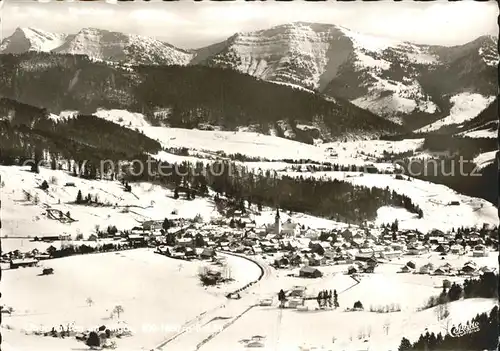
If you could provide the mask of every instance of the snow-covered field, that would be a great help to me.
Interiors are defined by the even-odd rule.
[[[263,350],[283,351],[302,350],[306,347],[317,350],[397,350],[402,337],[407,337],[414,342],[426,328],[430,331],[446,333],[446,324],[438,321],[436,315],[435,308],[416,313],[398,313],[382,314],[366,312],[320,311],[302,312],[295,310],[281,310],[277,308],[263,308],[257,307],[245,315],[236,323],[231,326],[223,333],[206,344],[201,350],[205,351],[226,350],[246,350],[242,341],[256,335],[265,336]],[[496,302],[492,300],[482,299],[470,299],[451,303],[449,307],[451,326],[466,321],[478,313],[489,312]],[[313,307],[316,302],[311,302],[307,304]],[[364,297],[368,294],[364,289]],[[383,329],[387,326],[387,332]]]
[[[422,147],[424,139],[406,139],[399,141],[369,140],[363,141],[340,142],[326,143],[321,145],[321,148],[326,151],[336,153],[339,160],[345,159],[346,161],[358,159],[365,157],[372,158],[384,157],[384,152],[397,154],[416,150]]]
[[[450,114],[442,119],[421,128],[416,131],[419,132],[428,132],[437,130],[443,126],[455,124],[461,124],[475,117],[483,110],[494,100],[495,96],[485,97],[479,94],[473,93],[461,93],[450,98],[450,101],[453,105],[450,110]]]
[[[364,163],[374,157],[382,157],[384,151],[398,153],[417,149],[423,145],[423,139],[413,139],[398,141],[365,140],[355,141],[326,143],[315,146],[298,142],[291,140],[253,132],[209,131],[177,128],[155,127],[150,125],[142,114],[121,110],[109,110],[99,109],[94,115],[129,128],[142,130],[146,136],[159,141],[165,148],[188,148],[192,154],[205,158],[216,158],[216,151],[221,151],[228,155],[239,153],[246,156],[273,160],[293,159],[300,160],[312,160],[318,162],[333,162],[343,164],[357,164]],[[173,162],[191,158],[184,156],[178,156],[164,153],[160,153],[161,158]]]
[[[218,215],[213,203],[204,198],[198,198],[193,200],[173,199],[173,191],[148,183],[132,183],[132,192],[125,192],[122,185],[118,181],[90,180],[74,177],[63,171],[57,171],[41,168],[39,174],[32,173],[26,168],[0,166],[0,175],[3,183],[2,194],[2,235],[15,236],[27,236],[60,235],[64,233],[72,235],[82,233],[86,237],[95,231],[96,224],[102,229],[114,224],[119,230],[128,230],[146,220],[161,220],[174,211],[180,216],[186,218],[193,218],[198,214],[207,220]],[[110,205],[104,206],[90,206],[78,205],[74,203],[79,189],[84,197],[89,193],[93,198],[97,195],[99,201]],[[77,221],[70,223],[63,223],[57,219],[50,218],[47,214],[47,208],[60,210],[64,213],[70,212],[70,217]],[[45,191],[38,188],[45,179],[49,184],[49,189]],[[31,193],[31,201],[27,201],[24,191]],[[66,186],[67,183],[74,183],[75,186]],[[38,196],[38,204],[33,203]]]
[[[289,176],[309,176],[327,179],[338,179],[350,182],[355,185],[383,188],[388,187],[396,192],[407,196],[422,209],[424,216],[420,219],[414,214],[410,214],[406,210],[381,207],[378,212],[378,224],[391,223],[397,218],[401,229],[418,229],[424,233],[433,229],[447,230],[461,226],[481,226],[485,223],[494,225],[498,225],[498,216],[497,209],[490,203],[485,200],[462,195],[445,186],[415,179],[410,180],[397,180],[393,175],[346,172],[285,172]],[[452,206],[448,204],[453,201],[459,201],[460,205]]]
[[[256,335],[263,336],[264,350],[297,350],[301,347],[315,347],[315,350],[382,350],[396,350],[403,336],[415,341],[426,328],[430,331],[448,333],[447,327],[463,322],[482,312],[487,312],[496,304],[496,300],[480,299],[463,300],[451,303],[449,307],[450,315],[448,321],[438,321],[435,308],[416,312],[423,306],[427,299],[440,293],[443,279],[460,282],[461,278],[395,273],[403,265],[397,264],[383,264],[377,268],[375,274],[361,276],[359,283],[342,272],[346,270],[347,266],[318,267],[326,275],[321,279],[306,279],[286,277],[287,271],[280,271],[275,278],[263,282],[262,293],[291,288],[295,285],[307,286],[307,296],[316,296],[319,291],[325,289],[336,289],[339,295],[338,300],[341,308],[331,311],[316,311],[317,303],[314,299],[305,303],[309,311],[299,311],[295,309],[279,310],[276,305],[269,307],[256,307],[250,310],[233,324],[202,347],[201,351],[230,350],[245,350],[245,341]],[[392,304],[400,306],[401,312],[383,313],[369,312],[371,306],[383,306]],[[346,307],[352,307],[355,301],[361,301],[365,310],[360,312],[345,312]],[[430,260],[423,257],[417,259],[419,264]],[[490,265],[496,266],[494,259],[490,259]],[[409,259],[401,258],[402,264]]]
[[[252,262],[239,258],[227,257],[226,261],[231,270],[231,275],[235,282],[227,286],[206,289],[201,286],[197,275],[200,268],[207,264],[200,261],[189,262],[170,259],[154,253],[152,248],[111,253],[76,256],[45,261],[43,265],[54,269],[54,275],[39,276],[42,268],[38,267],[4,271],[2,275],[2,303],[15,309],[11,316],[4,316],[2,334],[3,338],[2,349],[8,350],[31,351],[35,344],[40,346],[39,350],[53,350],[84,349],[84,345],[71,338],[64,339],[26,335],[23,331],[38,329],[46,330],[73,322],[77,328],[93,328],[103,325],[125,324],[132,332],[132,336],[116,340],[119,350],[149,350],[180,330],[183,324],[203,312],[219,306],[227,300],[224,294],[258,278],[260,271]],[[124,310],[120,317],[109,318],[115,305],[121,305]],[[94,301],[90,307],[87,303],[88,297]]]
[[[489,164],[493,163],[495,159],[497,151],[492,151],[480,154],[474,158],[473,162],[481,168],[483,168]]]
[[[479,126],[463,132],[458,133],[459,136],[467,137],[472,138],[498,138],[498,121],[490,121],[492,122],[487,122]]]

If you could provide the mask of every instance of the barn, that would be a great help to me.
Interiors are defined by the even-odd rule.
[[[39,260],[33,259],[14,259],[10,261],[10,267],[11,269],[15,269],[21,267],[32,267],[37,265],[38,261]]]
[[[305,266],[300,269],[299,274],[300,277],[311,278],[317,278],[322,277],[322,272],[318,269],[313,267],[307,266]]]

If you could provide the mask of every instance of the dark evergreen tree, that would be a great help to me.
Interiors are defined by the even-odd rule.
[[[82,190],[78,190],[78,193],[76,198],[76,202],[77,204],[81,204],[83,201],[83,197],[81,191]]]
[[[403,337],[400,344],[398,348],[398,351],[407,351],[412,350],[412,345],[408,339],[404,337]]]
[[[169,222],[168,218],[165,218],[163,222],[162,227],[165,231],[169,231],[168,230],[170,227],[170,220]]]
[[[100,339],[98,335],[95,331],[91,331],[93,332],[90,332],[87,340],[86,345],[92,348],[101,346],[100,345]]]
[[[47,190],[49,187],[48,183],[45,179],[41,184],[40,189],[45,190]]]

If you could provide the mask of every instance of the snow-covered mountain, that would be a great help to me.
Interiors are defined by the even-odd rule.
[[[50,33],[30,28],[26,29],[18,28],[13,35],[5,39],[0,48],[0,53],[20,53],[28,51],[41,51],[65,54],[83,54],[98,60],[121,62],[131,64],[185,65],[191,61],[194,54],[152,38],[133,34],[126,34],[93,28],[84,28],[76,34],[67,35]]]
[[[62,45],[68,36],[65,34],[52,33],[37,29],[31,28],[17,28],[12,35],[4,39],[0,45],[0,53],[7,54],[9,53],[14,54],[30,51],[37,51],[48,52]]]
[[[413,128],[421,127],[449,115],[453,96],[464,92],[480,94],[488,102],[496,93],[495,68],[498,63],[496,48],[497,37],[485,36],[465,45],[450,47],[420,45],[357,33],[346,28],[334,25],[306,23],[299,22],[248,33],[238,33],[224,42],[198,51],[193,63],[233,68],[266,80],[297,84],[310,89],[314,89],[331,96],[346,98],[360,107],[400,123],[404,122]]]
[[[124,62],[132,64],[149,64],[172,65],[172,64],[183,65],[189,63],[193,56],[193,54],[177,48],[171,45],[155,39],[138,35],[121,33],[92,28],[84,28],[75,35],[69,36],[63,45],[53,51],[57,53],[72,54],[84,54],[94,58],[113,61]]]
[[[362,108],[415,130],[429,125],[437,121],[444,126],[456,120],[452,116],[463,96],[475,96],[474,102],[465,104],[464,114],[472,118],[491,101],[497,92],[496,69],[499,59],[496,47],[497,37],[483,36],[466,44],[452,47],[421,45],[358,33],[338,25],[297,22],[256,31],[236,34],[222,42],[195,50],[185,51],[155,39],[91,28],[85,28],[76,34],[68,35],[53,34],[31,29],[19,29],[2,43],[0,53],[19,52],[34,50],[74,54],[86,54],[96,59],[133,64],[184,65],[202,65],[229,68],[269,81],[316,90],[327,96],[343,98]]]

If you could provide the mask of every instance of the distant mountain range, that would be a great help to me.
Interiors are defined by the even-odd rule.
[[[30,51],[40,51],[61,54],[76,54],[87,55],[93,59],[125,65],[199,65],[236,70],[260,79],[315,91],[327,96],[344,99],[360,107],[406,127],[415,130],[444,119],[443,126],[448,123],[446,118],[456,110],[467,109],[470,104],[474,110],[486,108],[497,93],[497,67],[499,59],[497,51],[497,37],[483,36],[463,45],[450,47],[422,45],[396,41],[357,33],[341,26],[299,22],[252,32],[235,34],[223,42],[195,50],[184,50],[155,39],[91,28],[84,28],[76,34],[54,34],[31,28],[19,28],[0,45],[0,53],[20,54]]]

